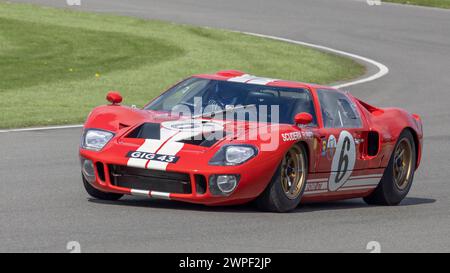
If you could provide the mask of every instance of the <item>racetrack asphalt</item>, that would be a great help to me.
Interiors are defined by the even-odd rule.
[[[55,130],[0,133],[0,185],[0,252],[67,252],[66,245],[70,240],[80,242],[82,252],[148,251],[153,252],[283,252],[368,252],[365,247],[369,241],[379,241],[382,252],[420,252],[429,251],[450,252],[450,94],[450,10],[388,4],[369,6],[365,1],[345,0],[279,0],[275,1],[243,0],[134,0],[82,1],[82,7],[69,7],[62,1],[41,0],[33,1],[20,0],[11,2],[30,2],[53,6],[166,20],[175,22],[265,34],[322,45],[368,57],[384,64],[391,70],[389,74],[375,81],[347,88],[355,95],[377,106],[399,106],[422,116],[425,130],[425,142],[422,166],[416,174],[411,192],[401,205],[396,207],[368,206],[359,199],[301,206],[295,212],[287,214],[262,213],[250,206],[212,208],[168,201],[129,197],[117,202],[103,202],[89,199],[82,188],[77,151],[80,135],[80,128]]]

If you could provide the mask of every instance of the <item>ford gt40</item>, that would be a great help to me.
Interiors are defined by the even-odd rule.
[[[232,205],[253,201],[264,211],[284,212],[293,210],[302,202],[318,202],[362,197],[368,204],[397,205],[405,198],[412,185],[414,174],[420,163],[423,139],[422,122],[419,116],[398,108],[379,108],[357,99],[349,93],[325,86],[257,77],[233,69],[212,74],[196,75],[183,80],[141,108],[121,105],[122,97],[119,92],[108,92],[107,99],[110,104],[95,108],[86,120],[79,150],[82,178],[86,191],[92,197],[105,200],[117,200],[126,194],[210,205]]]

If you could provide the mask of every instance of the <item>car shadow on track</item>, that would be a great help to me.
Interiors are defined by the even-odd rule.
[[[173,201],[141,198],[137,197],[126,197],[118,201],[107,201],[90,198],[87,200],[90,202],[99,204],[121,206],[126,206],[145,207],[157,209],[184,210],[212,212],[246,213],[261,213],[261,211],[252,203],[242,205],[230,206],[209,206]],[[318,211],[333,210],[343,210],[376,207],[376,206],[368,205],[361,200],[363,199],[349,199],[351,200],[346,200],[330,202],[301,204],[297,209],[292,212],[297,213],[302,213]],[[399,206],[410,206],[435,203],[435,199],[415,197],[406,197]]]
[[[352,199],[339,201],[319,203],[312,203],[304,204],[300,206],[296,209],[296,212],[308,212],[330,210],[340,210],[351,209],[366,208],[381,207],[383,206],[369,205],[367,204],[360,198],[356,199]],[[437,200],[429,198],[411,197],[406,197],[398,206],[398,207],[419,205],[424,204],[428,204],[435,203]]]

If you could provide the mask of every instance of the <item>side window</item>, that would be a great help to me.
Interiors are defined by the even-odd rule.
[[[325,128],[358,128],[362,127],[362,123],[358,112],[355,105],[353,103],[346,95],[340,92],[333,90],[316,90],[319,98],[324,125]]]

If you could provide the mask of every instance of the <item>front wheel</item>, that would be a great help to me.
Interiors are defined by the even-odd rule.
[[[122,194],[110,193],[101,191],[95,188],[85,179],[83,175],[82,176],[83,184],[86,191],[91,197],[102,200],[114,201],[119,199],[124,196]]]
[[[308,172],[308,158],[304,145],[300,144],[301,145],[294,145],[285,155],[275,174],[272,178],[271,181],[263,193],[257,198],[256,203],[259,208],[265,211],[280,212],[286,212],[295,209],[299,204],[306,186],[306,179]]]
[[[404,130],[399,137],[387,167],[384,173],[380,183],[372,194],[364,198],[364,201],[369,204],[378,205],[397,205],[407,196],[412,184],[416,163],[416,151],[413,137],[410,131]]]

